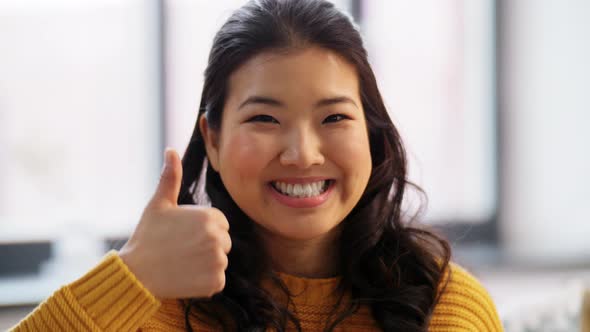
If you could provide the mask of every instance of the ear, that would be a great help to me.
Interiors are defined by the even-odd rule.
[[[199,128],[202,136],[204,140],[208,159],[209,164],[215,171],[219,172],[219,156],[218,137],[218,133],[214,130],[210,128],[207,119],[206,114],[202,114],[199,119]]]

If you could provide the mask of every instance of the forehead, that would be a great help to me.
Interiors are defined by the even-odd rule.
[[[359,100],[359,87],[357,73],[355,67],[338,54],[332,51],[317,47],[310,47],[299,50],[279,51],[269,51],[261,53],[248,60],[231,75],[229,81],[228,102],[241,100],[249,96],[261,94],[285,99],[285,102],[294,101],[306,101],[313,102],[318,99],[333,95],[345,95],[356,100]]]

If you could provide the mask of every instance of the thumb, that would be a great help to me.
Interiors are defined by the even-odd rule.
[[[157,207],[168,206],[176,206],[181,186],[182,176],[183,172],[180,158],[175,150],[171,148],[166,148],[164,155],[164,164],[159,183],[157,187],[156,192],[150,203],[150,205]]]

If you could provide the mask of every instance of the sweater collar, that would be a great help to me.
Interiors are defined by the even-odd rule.
[[[332,304],[338,301],[340,294],[338,291],[338,286],[343,277],[339,276],[327,278],[312,278],[302,277],[281,272],[275,272],[285,285],[291,294],[291,301],[296,305],[321,305]],[[262,286],[275,297],[286,299],[283,291],[271,280],[264,280]]]

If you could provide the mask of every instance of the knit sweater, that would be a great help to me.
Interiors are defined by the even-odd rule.
[[[160,300],[154,297],[133,275],[119,257],[116,251],[110,251],[98,265],[81,278],[59,289],[11,330],[16,332],[29,331],[185,331],[184,313],[179,301],[174,299]],[[487,331],[492,332],[503,330],[494,305],[489,295],[479,282],[464,269],[455,264],[451,264],[451,276],[430,321],[429,330],[435,332]],[[339,278],[308,279],[281,273],[279,275],[293,296],[289,305],[299,320],[303,331],[321,331],[329,317],[336,300],[334,294]],[[367,306],[362,306],[356,312],[337,325],[335,331],[372,331],[380,330]],[[196,319],[190,319],[194,331],[214,331],[220,330]],[[271,294],[275,294],[270,284],[262,284]]]

